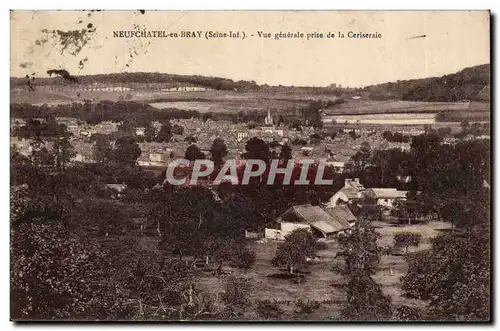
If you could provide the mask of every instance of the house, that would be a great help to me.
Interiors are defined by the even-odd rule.
[[[284,130],[280,129],[270,128],[262,128],[261,130],[264,135],[276,135],[280,137],[283,137],[284,135]]]
[[[265,237],[269,239],[284,240],[286,236],[296,229],[306,229],[312,232],[317,237],[329,240],[334,238],[339,233],[343,232],[351,227],[348,221],[346,220],[340,211],[337,215],[334,211],[334,217],[319,206],[313,206],[309,204],[293,206],[283,213],[276,222],[276,229],[270,228],[265,228]]]
[[[237,135],[237,139],[238,141],[242,141],[243,139],[248,138],[248,132],[238,132]]]
[[[147,128],[143,127],[138,127],[134,130],[136,130],[136,135],[139,136],[144,136],[145,134],[145,129]]]
[[[335,193],[329,200],[325,205],[328,208],[336,207],[337,206],[348,203],[354,199],[358,199],[362,197],[364,191],[366,190],[364,186],[359,182],[359,178],[351,179],[346,178],[345,181],[344,187]]]
[[[408,191],[401,191],[394,188],[369,188],[363,193],[363,197],[370,199],[374,199],[375,204],[381,206],[392,208],[394,207],[397,201],[407,200],[406,199]]]
[[[347,205],[341,205],[336,207],[326,208],[324,210],[340,223],[350,227],[357,221],[357,219],[351,211]]]
[[[139,157],[137,161],[137,162],[139,166],[148,167],[152,166],[155,167],[161,167],[165,166],[165,161],[166,157],[165,157],[164,153],[153,153],[143,152]]]

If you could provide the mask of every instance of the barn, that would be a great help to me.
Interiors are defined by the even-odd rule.
[[[352,226],[348,220],[354,217],[351,212],[352,217],[346,213],[345,209],[337,209],[332,208],[328,212],[319,206],[313,206],[309,204],[293,206],[286,211],[276,220],[274,228],[265,228],[265,237],[269,239],[284,240],[286,236],[296,229],[307,229],[313,233],[317,238],[328,240],[334,239],[336,235],[349,229]]]

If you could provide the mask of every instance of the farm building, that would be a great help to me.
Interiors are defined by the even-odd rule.
[[[337,207],[329,208],[328,208],[323,209],[334,218],[340,222],[344,224],[349,224],[351,227],[357,220],[357,219],[351,211],[347,205],[342,205]]]
[[[396,201],[406,200],[407,191],[401,191],[394,188],[368,188],[363,194],[364,197],[370,199],[374,199],[376,204],[382,206],[386,207],[391,208],[395,206]]]
[[[326,204],[326,207],[329,208],[338,206],[342,204],[346,204],[355,199],[361,198],[363,196],[363,192],[367,189],[359,182],[359,177],[354,179],[345,179],[345,183],[344,187],[334,194],[329,200]]]
[[[280,240],[284,240],[286,236],[296,229],[308,229],[317,237],[329,240],[333,239],[336,235],[350,228],[351,226],[348,220],[352,217],[346,215],[345,210],[335,210],[333,209],[328,212],[318,206],[313,206],[309,204],[292,206],[280,216],[276,222],[276,228],[265,228],[265,237],[269,239]]]

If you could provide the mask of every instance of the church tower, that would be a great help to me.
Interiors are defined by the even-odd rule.
[[[268,108],[267,111],[268,109],[267,115],[265,119],[265,125],[269,126],[273,126],[274,125],[274,121],[271,115],[270,108],[269,106]]]

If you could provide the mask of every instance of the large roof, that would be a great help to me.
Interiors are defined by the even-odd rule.
[[[347,205],[342,205],[331,208],[326,208],[325,211],[337,221],[345,226],[350,226],[350,222],[353,222],[357,220]]]
[[[407,192],[409,191],[400,191],[395,188],[370,188],[369,190],[368,188],[366,193],[371,194],[367,191],[371,191],[374,197],[378,199],[382,198],[387,199],[406,198]]]
[[[349,222],[344,222],[335,217],[334,217],[318,206],[313,206],[309,204],[299,205],[292,207],[283,214],[284,215],[291,213],[295,214],[297,217],[306,223],[315,228],[326,234],[333,233],[341,231],[350,227]]]
[[[354,188],[348,187],[350,188],[342,188],[340,191],[344,193],[347,197],[349,199],[353,199],[358,198],[358,193],[362,190],[359,190]]]

